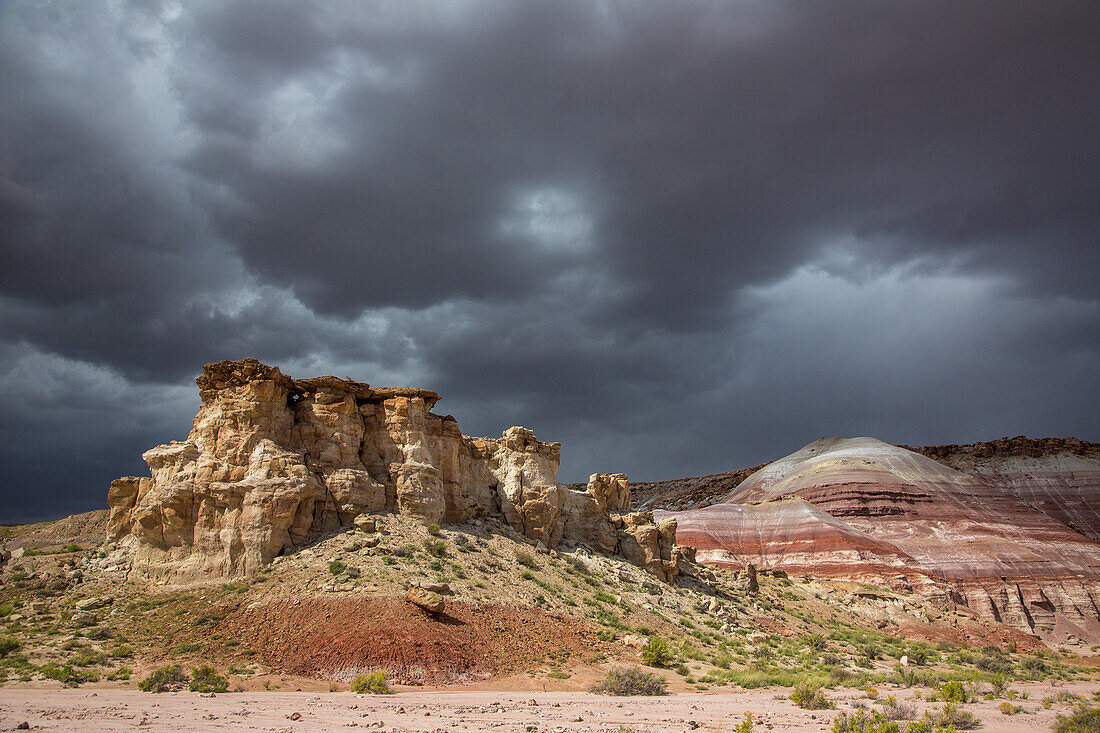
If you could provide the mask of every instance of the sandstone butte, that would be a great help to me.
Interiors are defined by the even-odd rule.
[[[1072,637],[1100,642],[1100,446],[1071,439],[1010,439],[969,446],[937,446],[910,450],[868,438],[830,438],[817,441],[752,473],[727,493],[697,502],[698,509],[654,512],[657,517],[677,520],[677,541],[696,548],[699,562],[740,569],[750,563],[766,569],[885,585],[903,594],[914,593],[944,610],[971,614],[984,622],[1000,622],[1052,642]],[[680,479],[675,489],[677,501],[692,492]],[[703,477],[700,484],[721,485],[721,477]]]
[[[107,541],[130,553],[135,572],[170,583],[255,573],[272,561],[379,512],[400,512],[430,523],[454,523],[484,515],[496,516],[541,549],[552,550],[564,542],[622,556],[667,583],[694,552],[675,545],[676,520],[654,521],[651,512],[630,512],[630,491],[625,474],[594,474],[582,492],[557,483],[561,444],[540,442],[524,427],[509,427],[499,439],[463,436],[455,419],[430,412],[440,396],[427,389],[372,387],[365,383],[331,376],[296,380],[254,359],[207,364],[197,381],[202,402],[187,440],[154,447],[143,454],[151,476],[117,478],[110,488]]]

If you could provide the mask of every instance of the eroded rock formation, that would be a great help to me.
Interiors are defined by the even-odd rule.
[[[396,510],[432,522],[458,522],[481,515],[498,515],[514,529],[547,549],[566,541],[587,544],[605,553],[618,552],[667,581],[676,574],[682,554],[674,545],[676,522],[654,523],[651,514],[630,514],[630,491],[625,474],[595,474],[583,492],[571,490],[557,483],[561,444],[539,442],[530,430],[514,426],[495,439],[463,436],[454,418],[430,412],[440,396],[428,389],[378,388],[354,380],[328,377],[295,380],[253,359],[207,364],[197,381],[202,402],[188,440],[155,447],[143,454],[151,476],[119,478],[110,486],[108,540],[131,550],[135,567],[155,577],[188,578],[254,573],[277,556],[306,545],[324,533],[348,526],[360,515]]]
[[[899,591],[914,590],[945,606],[964,606],[981,618],[1049,638],[1100,639],[1100,545],[1095,540],[1098,495],[1092,479],[1100,464],[1088,456],[1070,454],[1052,461],[1049,455],[996,456],[982,451],[928,449],[938,460],[869,438],[843,439],[822,439],[753,473],[718,503],[690,511],[656,514],[679,520],[678,542],[698,548],[699,561],[739,567],[754,563],[764,568],[885,584]]]

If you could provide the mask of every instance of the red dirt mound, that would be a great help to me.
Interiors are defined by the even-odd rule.
[[[225,635],[260,651],[267,665],[284,673],[339,678],[378,668],[386,669],[396,682],[406,684],[441,683],[488,677],[522,668],[548,658],[563,661],[571,656],[595,652],[601,645],[593,633],[575,621],[535,609],[449,603],[446,612],[437,617],[427,615],[402,598],[371,598],[306,599],[298,603],[281,601],[237,611],[225,619]]]

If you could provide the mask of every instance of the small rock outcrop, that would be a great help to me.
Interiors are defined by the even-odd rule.
[[[117,478],[108,491],[110,510],[107,540],[131,551],[135,568],[153,577],[178,579],[248,574],[328,533],[355,524],[365,531],[374,531],[369,515],[397,511],[430,522],[453,523],[484,515],[497,516],[532,542],[554,549],[565,540],[624,555],[666,581],[676,575],[682,554],[674,545],[675,522],[654,523],[651,514],[630,514],[630,489],[624,474],[594,474],[585,491],[575,491],[557,483],[561,444],[540,442],[528,428],[510,427],[498,439],[463,436],[454,418],[430,412],[440,396],[427,389],[372,387],[366,383],[331,376],[296,380],[254,359],[207,364],[197,381],[202,402],[189,437],[144,452],[151,476]]]

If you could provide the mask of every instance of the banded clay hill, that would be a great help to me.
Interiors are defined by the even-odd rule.
[[[377,387],[337,376],[296,379],[253,359],[208,364],[196,381],[202,402],[188,437],[144,452],[150,475],[115,479],[107,493],[108,509],[42,524],[0,527],[0,684],[13,693],[89,685],[108,691],[175,663],[188,670],[211,664],[237,691],[344,691],[357,676],[381,670],[398,689],[505,690],[579,695],[614,669],[643,664],[673,691],[733,695],[758,687],[821,686],[837,709],[806,714],[771,693],[747,697],[772,728],[821,731],[838,712],[868,706],[868,688],[887,687],[921,715],[941,682],[963,678],[1006,695],[1005,678],[1037,693],[1027,712],[1046,722],[1078,701],[1077,691],[1040,706],[1041,685],[1066,684],[1092,695],[1100,647],[1100,524],[1098,516],[1099,446],[1072,440],[1005,440],[969,446],[899,447],[868,438],[824,439],[773,463],[719,475],[631,485],[622,473],[594,473],[586,484],[564,485],[557,478],[561,447],[514,426],[495,439],[464,436],[454,418],[432,412],[440,396],[427,389]],[[617,730],[631,722],[586,709],[557,721],[554,730]],[[378,713],[401,730],[438,730],[396,704]],[[658,706],[644,730],[693,730],[686,716],[667,717]],[[503,708],[471,704],[453,709],[455,722],[503,713]],[[1002,715],[992,703],[977,710],[982,720]],[[715,710],[735,711],[735,698],[720,698]],[[644,652],[658,641],[667,645],[661,659]],[[528,731],[530,710],[509,714]],[[470,730],[498,729],[491,716]]]
[[[973,446],[941,446],[911,450],[868,438],[819,440],[786,457],[757,470],[724,495],[707,497],[715,502],[689,511],[658,511],[656,516],[677,519],[679,541],[697,548],[701,562],[742,568],[751,562],[762,567],[879,584],[928,599],[934,607],[964,609],[984,621],[999,623],[1061,643],[1071,638],[1100,642],[1100,446],[1069,440],[1008,440]]]

